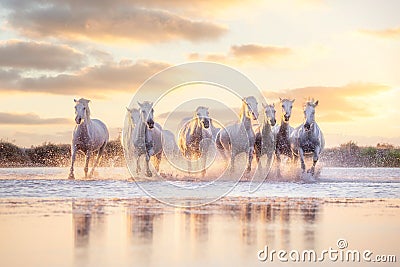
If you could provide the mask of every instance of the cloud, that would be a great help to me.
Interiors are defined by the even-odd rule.
[[[15,2],[9,1],[3,4],[9,11],[7,19],[10,26],[24,35],[35,38],[54,37],[65,39],[87,39],[99,41],[110,41],[125,40],[143,42],[161,42],[182,39],[192,41],[199,41],[212,40],[222,36],[227,31],[225,27],[208,21],[196,20],[175,14],[170,11],[163,9],[160,1],[150,1],[154,5],[146,4],[146,0],[133,3],[126,1],[75,1],[61,0],[56,2],[36,0],[36,1]],[[157,7],[161,4],[161,9]],[[180,3],[184,1],[175,1]]]
[[[21,114],[10,113],[0,112],[0,124],[5,125],[52,125],[65,124],[69,124],[72,122],[70,119],[64,118],[46,118],[48,119],[41,118],[37,115],[33,113]]]
[[[378,30],[364,29],[358,31],[363,34],[364,34],[381,38],[400,38],[400,27],[396,27],[398,28],[391,28]]]
[[[81,53],[65,45],[58,45],[46,43],[33,42],[33,41],[28,42],[15,40],[6,41],[0,42],[0,63],[1,67],[15,68],[20,69],[32,69],[55,70],[59,71],[65,70],[78,69],[83,66],[86,57]]]
[[[76,95],[89,94],[100,97],[113,92],[130,92],[140,86],[147,78],[169,66],[167,63],[141,60],[134,63],[127,60],[117,62],[109,62],[105,64],[84,68],[78,72],[71,74],[62,73],[55,76],[25,77],[21,76],[17,71],[10,71],[0,70],[0,77],[5,76],[0,81],[0,90],[7,92],[11,90],[15,91],[48,93],[66,95]]]
[[[235,45],[231,46],[227,54],[207,54],[203,55],[198,53],[192,53],[188,55],[188,60],[201,60],[214,61],[228,63],[263,62],[271,62],[279,58],[287,56],[293,53],[292,49],[285,47],[269,46],[265,46],[257,44],[245,44],[243,45]]]
[[[344,86],[335,87],[317,86],[283,90],[279,92],[264,92],[264,95],[269,99],[274,99],[276,102],[279,101],[279,97],[295,98],[296,100],[294,104],[294,120],[300,122],[303,118],[302,107],[306,98],[311,97],[320,101],[317,109],[317,119],[326,122],[343,122],[356,120],[362,117],[371,117],[373,114],[370,108],[371,103],[369,102],[363,101],[364,98],[373,96],[391,90],[389,86],[371,83],[352,83]],[[277,105],[277,110],[279,109],[279,105]]]

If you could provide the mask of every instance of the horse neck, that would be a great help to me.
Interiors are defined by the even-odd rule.
[[[92,137],[92,132],[93,124],[91,119],[90,118],[90,113],[86,112],[85,117],[82,123],[78,125],[78,129],[79,127],[83,135],[87,135],[89,138],[90,140]]]
[[[244,125],[246,130],[247,130],[251,129],[251,120],[250,118],[246,116],[246,109],[243,103],[240,114],[240,120],[241,124],[243,124]]]
[[[199,119],[200,118],[195,117],[192,122],[191,124],[192,124],[190,128],[191,129],[190,131],[191,135],[195,135],[202,136],[202,128],[201,123]]]
[[[146,123],[140,118],[138,122],[134,128],[134,130],[136,133],[136,139],[141,139],[145,140],[146,136],[146,134],[148,130]]]
[[[263,133],[270,134],[268,133],[272,132],[272,127],[269,121],[270,120],[264,120],[263,127]]]
[[[286,122],[282,117],[281,121],[281,125],[279,129],[280,132],[287,132],[289,126],[289,122]]]

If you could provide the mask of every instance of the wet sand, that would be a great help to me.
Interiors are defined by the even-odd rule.
[[[270,249],[299,250],[311,249],[321,251],[330,247],[337,249],[337,240],[343,237],[348,243],[348,249],[371,250],[374,254],[395,255],[400,261],[400,250],[398,246],[398,239],[400,231],[400,199],[294,198],[255,198],[227,197],[208,205],[192,208],[180,208],[168,206],[150,198],[122,199],[36,199],[30,198],[0,199],[0,266],[7,266],[259,266],[268,265],[293,266],[307,266],[311,263],[299,263],[263,262],[258,260],[257,253],[267,245]],[[331,262],[327,259],[324,264],[354,265],[358,267],[361,263]],[[376,266],[396,266],[396,263],[376,263]]]

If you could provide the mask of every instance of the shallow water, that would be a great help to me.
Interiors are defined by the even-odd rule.
[[[400,198],[400,169],[396,168],[323,168],[318,178],[311,181],[290,181],[282,182],[275,179],[271,180],[267,179],[257,190],[258,183],[229,181],[199,182],[183,181],[179,182],[157,181],[144,181],[134,182],[125,168],[99,168],[97,177],[92,180],[79,179],[70,181],[66,179],[68,168],[17,168],[15,169],[0,169],[0,198],[130,198],[145,197],[151,195],[162,198],[172,197],[177,198],[184,198],[193,197],[204,198],[209,197],[214,198],[222,195],[236,197],[267,197],[283,196],[287,197],[354,198]]]
[[[356,250],[362,252],[369,249],[373,253],[370,259],[375,260],[377,256],[396,256],[395,262],[375,263],[376,266],[396,266],[400,260],[398,237],[400,230],[400,170],[389,168],[323,168],[317,179],[291,181],[288,176],[284,182],[269,178],[258,189],[252,182],[220,181],[213,182],[173,181],[133,181],[125,168],[99,168],[95,180],[67,180],[68,168],[17,168],[13,169],[0,169],[0,260],[0,266],[184,266],[310,266],[309,262],[282,262],[276,258],[263,262],[258,259],[258,252],[268,246],[269,250],[301,251],[312,249],[318,254],[331,248],[339,251]],[[325,257],[322,263],[330,265],[361,266],[359,262],[333,261]],[[338,247],[338,239],[344,239],[348,246],[345,250]],[[375,264],[361,260],[368,267]],[[157,200],[173,204],[167,205]]]

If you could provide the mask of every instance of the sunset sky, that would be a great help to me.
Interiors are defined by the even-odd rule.
[[[361,0],[357,1],[327,1],[319,0],[267,1],[147,0],[84,0],[0,0],[0,138],[22,146],[38,145],[46,141],[57,143],[69,143],[74,125],[74,98],[86,97],[91,100],[92,117],[101,119],[109,126],[112,138],[116,138],[123,125],[125,110],[135,92],[146,79],[169,66],[192,61],[211,61],[225,64],[238,70],[250,78],[261,90],[269,103],[278,102],[279,97],[296,98],[291,123],[295,126],[302,122],[302,105],[307,96],[319,99],[316,118],[326,137],[327,146],[331,147],[352,140],[361,145],[376,145],[379,141],[400,145],[400,1]],[[240,102],[228,104],[238,109]]]

